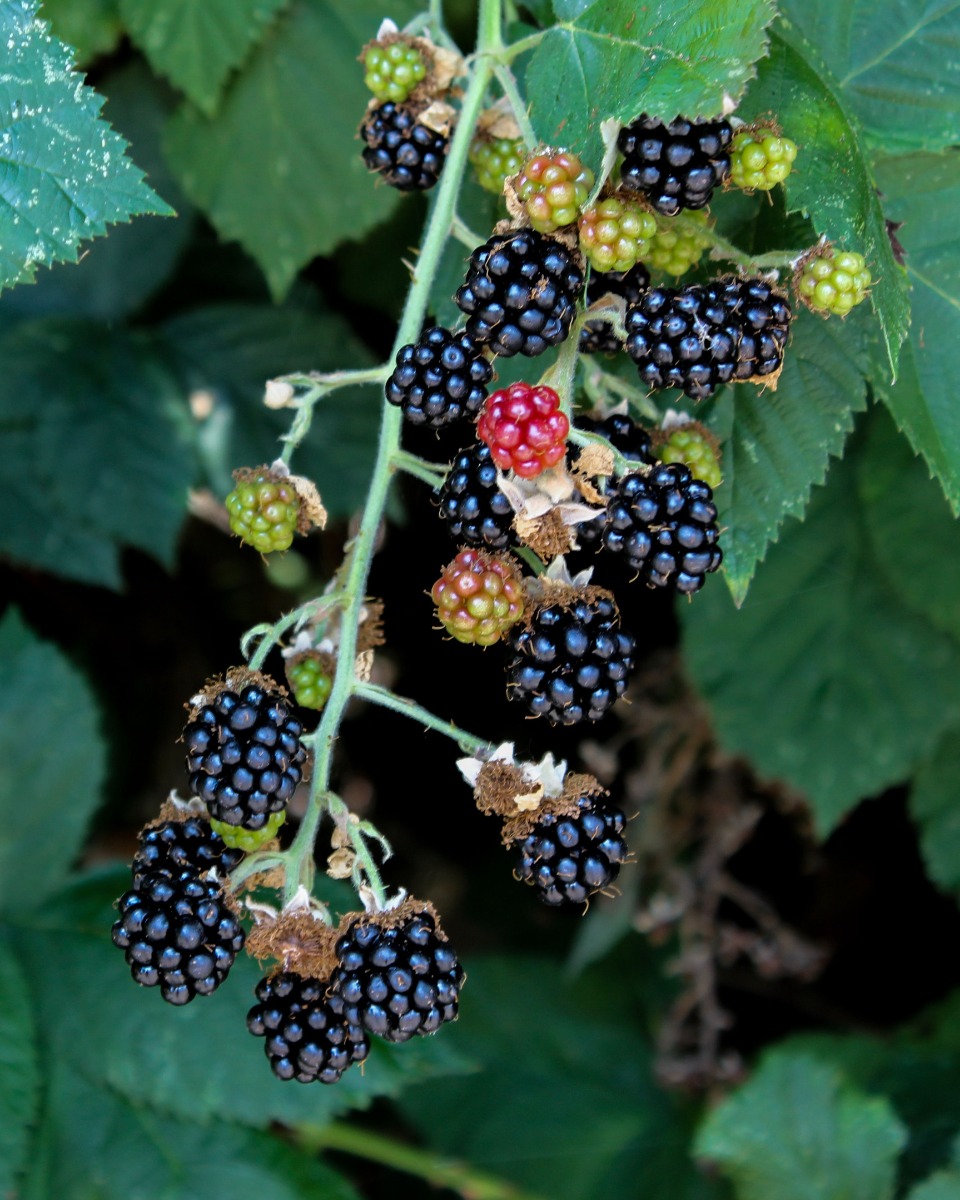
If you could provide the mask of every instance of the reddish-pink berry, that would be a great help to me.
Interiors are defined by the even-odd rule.
[[[516,561],[508,556],[497,556],[472,548],[463,550],[446,567],[431,591],[439,619],[450,634],[458,641],[486,646],[496,643],[523,615],[524,595],[521,577]]]
[[[492,459],[503,470],[511,469],[522,478],[533,478],[565,457],[569,420],[561,410],[558,394],[550,387],[516,383],[507,388],[496,392],[487,399],[477,423],[478,436],[490,447]]]

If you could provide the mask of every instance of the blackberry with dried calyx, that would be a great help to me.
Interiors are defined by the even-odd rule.
[[[512,527],[514,512],[507,497],[497,486],[497,468],[492,459],[490,448],[485,443],[478,443],[457,455],[445,480],[440,494],[440,514],[453,538],[462,543],[476,548],[496,551],[506,549],[513,541]]]
[[[643,263],[638,263],[626,272],[593,272],[588,283],[586,296],[588,305],[598,302],[606,295],[621,297],[628,306],[637,304],[650,283],[649,273]],[[609,321],[598,319],[585,322],[579,334],[579,349],[581,353],[593,353],[616,354],[623,348],[623,344]]]
[[[397,354],[395,367],[385,386],[386,400],[402,409],[405,419],[414,424],[438,428],[477,413],[487,396],[487,385],[492,377],[492,366],[484,356],[482,346],[466,332],[455,333],[439,325],[425,331],[417,342],[403,346]]]
[[[419,122],[417,110],[407,105],[388,101],[370,108],[360,129],[360,135],[365,144],[361,155],[368,168],[379,173],[386,183],[401,191],[429,190],[438,181],[449,146],[449,137]]]
[[[244,857],[240,850],[229,848],[208,821],[191,814],[183,820],[170,820],[145,828],[139,835],[140,845],[132,864],[134,887],[139,887],[145,875],[158,872],[174,878],[203,875],[212,870],[225,877]]]
[[[550,906],[582,906],[595,894],[610,886],[616,879],[629,851],[623,837],[626,820],[621,809],[604,804],[598,796],[583,795],[578,800],[575,813],[545,811],[533,830],[517,844],[518,858],[515,873],[518,879],[536,888],[540,901]]]
[[[509,233],[495,235],[472,253],[464,284],[457,290],[456,303],[467,316],[466,333],[495,353],[506,358],[521,353],[527,356],[540,355],[550,346],[559,344],[568,336],[584,283],[583,273],[571,253],[558,241],[528,228]]]
[[[701,209],[710,202],[714,188],[723,183],[729,174],[732,128],[726,120],[688,120],[680,116],[668,124],[644,114],[619,132],[618,148],[624,157],[621,167],[621,180],[625,188],[644,194],[656,210],[666,216],[673,216],[684,209]]]
[[[598,421],[586,415],[576,417],[574,422],[575,428],[602,435],[610,442],[613,447],[631,461],[637,461],[649,465],[658,461],[652,451],[652,439],[648,431],[624,414],[614,414]],[[607,516],[603,513],[594,519],[580,523],[576,528],[577,541],[581,550],[591,549],[599,545]],[[612,495],[616,480],[612,477],[605,484],[604,495]]]

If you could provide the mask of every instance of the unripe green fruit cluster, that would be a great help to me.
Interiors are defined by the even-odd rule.
[[[790,173],[797,154],[797,146],[791,139],[776,135],[770,131],[756,131],[742,130],[735,135],[732,146],[730,173],[731,182],[740,189],[768,191],[785,180]]]
[[[267,472],[262,472],[240,482],[225,500],[231,531],[245,542],[264,554],[288,549],[292,543],[300,512],[300,501],[292,483],[275,479]]]
[[[475,170],[478,182],[482,188],[498,195],[502,194],[506,180],[519,172],[524,160],[525,148],[521,139],[492,138],[479,134],[474,136],[469,149],[468,157]]]
[[[810,259],[803,265],[797,284],[797,290],[804,301],[813,309],[842,316],[865,299],[872,281],[871,275],[865,264],[863,256],[856,252],[832,249],[827,254]]]
[[[287,677],[297,703],[303,707],[321,711],[329,698],[332,688],[332,679],[320,659],[311,655],[308,655],[287,665]]]
[[[377,99],[402,104],[426,75],[428,69],[421,53],[416,47],[401,41],[384,45],[373,45],[364,53],[363,62],[365,71],[364,82]]]

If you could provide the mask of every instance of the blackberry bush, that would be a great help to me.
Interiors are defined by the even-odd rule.
[[[492,376],[492,366],[484,356],[482,346],[467,333],[454,333],[442,326],[426,330],[417,342],[403,346],[397,354],[395,368],[387,382],[385,392],[388,401],[402,409],[405,419],[414,424],[438,428],[478,412],[487,396],[487,386]]]
[[[524,598],[523,587],[517,564],[507,556],[496,556],[474,549],[465,549],[445,568],[441,577],[433,586],[431,596],[437,608],[437,616],[448,633],[462,643],[489,646],[495,644],[523,616]]]
[[[623,836],[626,820],[620,809],[602,804],[596,797],[581,796],[575,814],[544,813],[534,830],[519,843],[515,873],[518,879],[535,888],[541,901],[550,906],[584,906],[591,896],[609,887],[616,879],[628,853]]]
[[[497,468],[488,445],[479,443],[460,452],[455,459],[442,487],[440,497],[440,514],[451,536],[459,542],[476,548],[497,551],[506,549],[512,542],[512,525],[514,513],[509,501],[497,484]]]
[[[370,170],[378,172],[385,182],[400,191],[428,190],[438,182],[449,144],[447,136],[419,123],[415,110],[408,106],[387,101],[370,110],[361,126],[360,135],[365,145],[362,155],[364,163]]]
[[[643,114],[638,119],[620,131],[618,147],[623,157],[620,174],[623,187],[646,196],[655,209],[666,216],[673,216],[684,209],[700,209],[709,204],[714,189],[726,179],[730,169],[729,148],[733,131],[727,120],[693,121],[680,117],[667,124]]]

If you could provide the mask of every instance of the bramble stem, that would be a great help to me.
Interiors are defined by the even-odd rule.
[[[391,460],[393,467],[421,480],[435,490],[441,486],[446,476],[447,470],[446,466],[428,462],[409,452],[398,448],[394,453]]]
[[[381,364],[376,367],[349,369],[326,373],[316,372],[294,373],[278,377],[277,382],[287,383],[295,387],[318,388],[318,393],[314,399],[344,387],[380,383],[384,383],[391,370],[390,364]],[[297,402],[302,403],[307,398],[299,398]]]
[[[736,245],[716,232],[716,230],[704,225],[685,214],[681,213],[671,219],[672,224],[682,232],[686,232],[709,241],[712,247],[711,258],[728,260],[749,271],[757,271],[793,267],[796,260],[804,251],[800,250],[788,250],[771,252],[757,256],[752,256],[739,249]]]
[[[495,67],[495,73],[497,80],[510,104],[515,119],[520,130],[524,145],[528,153],[533,153],[539,143],[525,104],[519,93],[514,75],[510,68],[504,62],[498,62]]]
[[[357,683],[354,693],[357,697],[399,713],[454,740],[465,752],[476,753],[494,749],[492,744],[461,729],[450,720],[445,720],[435,715],[412,700],[397,695],[391,691],[378,685],[367,683]]]

